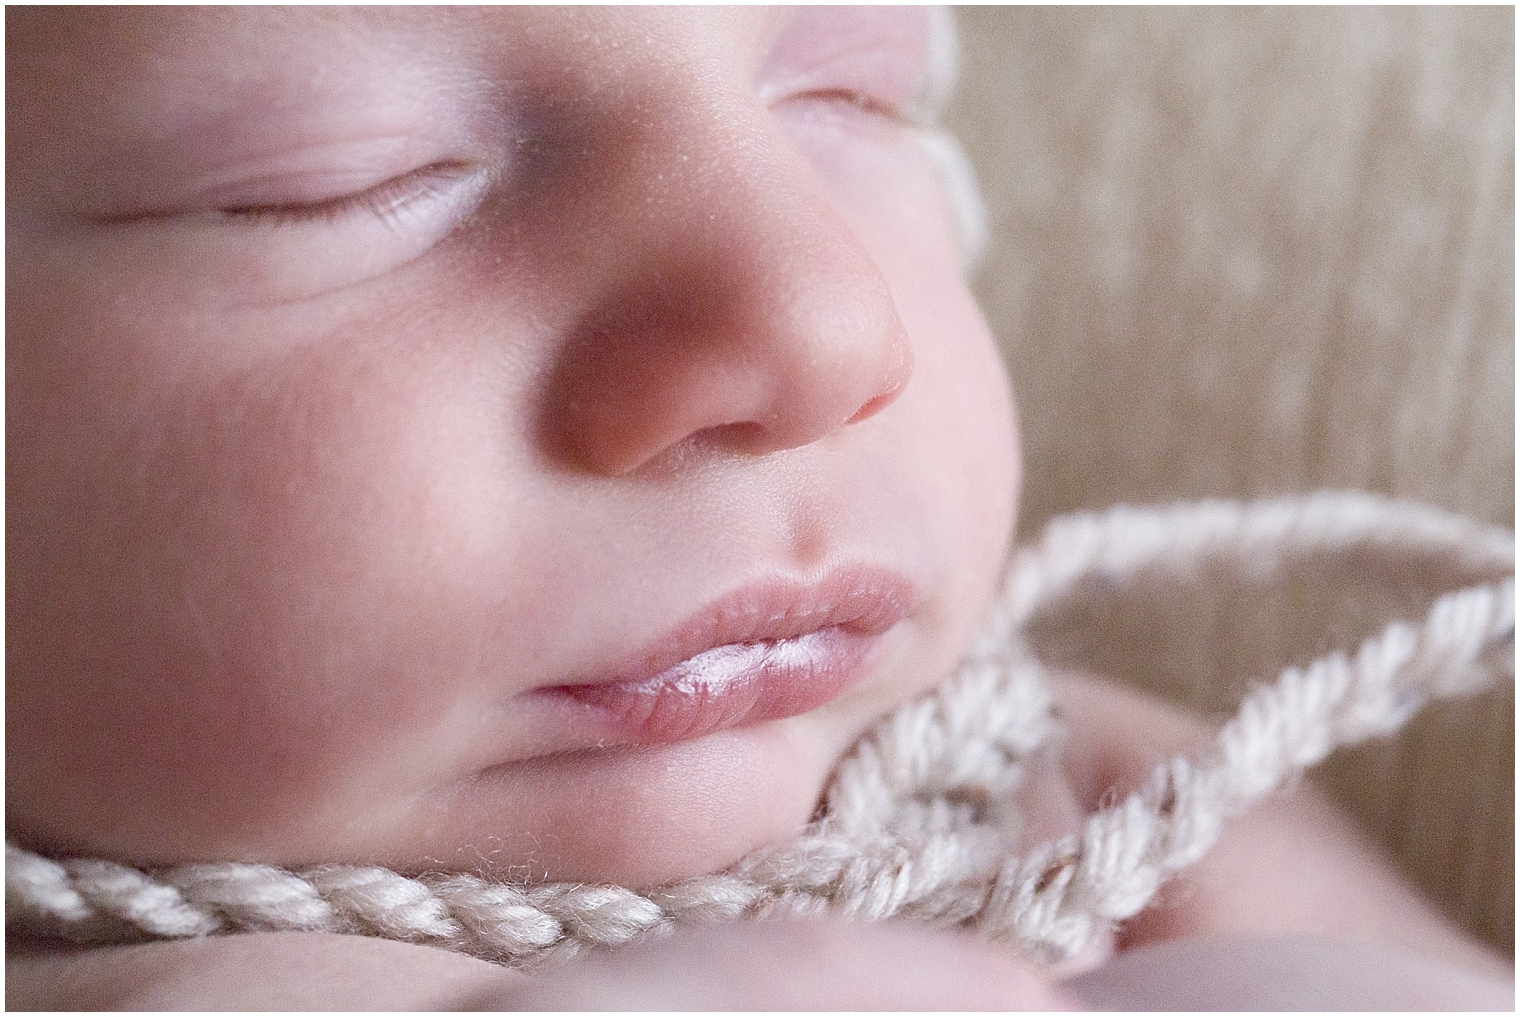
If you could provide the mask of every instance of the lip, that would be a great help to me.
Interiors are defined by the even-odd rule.
[[[906,617],[917,599],[912,583],[899,574],[875,567],[857,566],[834,569],[813,583],[783,578],[748,585],[719,598],[618,665],[588,677],[541,690],[547,694],[572,700],[593,713],[597,725],[618,742],[640,744],[668,743],[699,737],[719,730],[806,713],[838,697],[866,676],[871,653],[884,635]]]

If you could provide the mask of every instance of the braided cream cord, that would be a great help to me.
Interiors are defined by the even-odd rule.
[[[827,792],[823,817],[794,842],[756,852],[728,871],[650,893],[580,884],[513,885],[461,874],[405,876],[382,868],[332,865],[296,872],[264,865],[213,863],[181,865],[149,873],[102,859],[51,860],[6,844],[6,922],[10,932],[98,944],[264,929],[352,932],[427,943],[517,965],[588,946],[621,944],[679,921],[731,921],[742,917],[834,911],[865,920],[899,916],[974,927],[1042,962],[1070,957],[1147,904],[1164,880],[1201,856],[1216,841],[1223,822],[1337,748],[1400,728],[1427,699],[1472,692],[1513,668],[1515,538],[1508,531],[1481,527],[1429,508],[1356,494],[1326,493],[1245,504],[1220,502],[1073,516],[1051,522],[1040,543],[1017,554],[991,624],[951,683],[883,720],[840,765]],[[1179,757],[1158,768],[1144,789],[1088,818],[1079,832],[1015,857],[1021,827],[1010,801],[1028,760],[1054,729],[1046,683],[1018,635],[1021,625],[1090,582],[1123,582],[1151,570],[1180,575],[1209,561],[1259,579],[1305,558],[1348,551],[1435,559],[1476,583],[1436,599],[1421,624],[1394,622],[1352,654],[1332,653],[1251,692],[1202,758]]]

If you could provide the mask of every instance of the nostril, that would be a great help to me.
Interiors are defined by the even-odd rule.
[[[630,473],[646,462],[683,463],[707,450],[760,455],[812,443],[838,429],[869,419],[896,401],[913,373],[913,355],[900,321],[873,322],[845,345],[846,355],[823,358],[814,354],[818,334],[838,337],[839,329],[748,331],[736,326],[697,325],[668,318],[654,322],[624,315],[615,327],[588,327],[559,360],[540,422],[545,446],[554,456],[611,477]]]
[[[627,232],[638,258],[625,251],[607,282],[589,294],[581,320],[572,321],[546,380],[543,447],[566,464],[607,475],[631,474],[646,462],[688,462],[707,453],[760,455],[810,444],[883,411],[903,392],[915,366],[910,340],[889,290],[869,252],[809,179],[736,202],[732,187],[710,203],[718,227],[705,223],[699,235],[650,233],[642,223]]]
[[[912,348],[899,325],[894,340],[896,362],[887,370],[876,394],[863,403],[857,411],[844,422],[846,426],[868,419],[883,410],[899,397],[912,375],[913,369]]]
[[[896,390],[879,395],[869,400],[852,416],[846,421],[846,425],[852,425],[869,418],[884,409],[895,400],[900,387]]]
[[[692,451],[723,449],[751,455],[763,455],[783,447],[770,440],[769,431],[762,425],[754,422],[742,421],[716,425],[694,432],[670,447],[677,461]]]

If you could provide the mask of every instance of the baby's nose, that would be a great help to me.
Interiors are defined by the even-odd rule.
[[[761,110],[703,120],[687,109],[688,129],[653,132],[660,142],[641,145],[609,205],[598,252],[607,284],[592,298],[557,361],[544,420],[559,455],[598,474],[628,473],[680,446],[759,455],[818,442],[888,406],[912,373],[913,353],[884,278],[805,158]]]

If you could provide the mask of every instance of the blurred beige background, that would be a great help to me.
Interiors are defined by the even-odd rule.
[[[947,119],[978,169],[991,215],[992,239],[976,288],[1007,353],[1019,398],[1027,467],[1020,530],[1026,540],[1051,515],[1077,508],[1214,496],[1247,497],[1341,486],[1415,498],[1512,528],[1515,490],[1514,9],[966,9],[960,10],[963,88]],[[1366,637],[1393,614],[1418,618],[1435,593],[1425,571],[1394,577],[1307,576],[1291,589],[1198,588],[1157,597],[1133,592],[1078,617],[1053,620],[1040,635],[1048,654],[1109,671],[1215,711],[1231,710],[1245,682]],[[1514,697],[1510,691],[1433,712],[1396,741],[1357,750],[1317,774],[1455,916],[1508,952],[1514,939]]]

